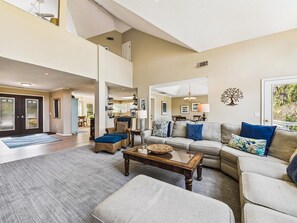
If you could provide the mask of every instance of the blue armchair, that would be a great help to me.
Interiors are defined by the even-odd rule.
[[[124,116],[122,117],[115,117],[114,120],[114,125],[115,127],[110,128],[106,128],[106,134],[104,135],[115,136],[120,136],[122,139],[121,144],[122,142],[122,147],[126,148],[130,143],[131,141],[131,133],[133,118],[128,116]],[[126,132],[124,133],[116,133],[117,122],[127,122],[128,124],[128,128]]]

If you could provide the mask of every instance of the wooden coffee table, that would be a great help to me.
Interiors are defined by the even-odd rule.
[[[123,154],[125,166],[125,175],[128,176],[129,174],[129,161],[132,160],[136,161],[163,169],[182,174],[185,176],[185,183],[186,189],[192,191],[192,187],[193,175],[197,168],[197,178],[199,181],[202,180],[202,169],[203,153],[189,153],[188,151],[174,148],[173,152],[163,155],[156,155],[149,153],[145,146],[140,145],[123,151]]]

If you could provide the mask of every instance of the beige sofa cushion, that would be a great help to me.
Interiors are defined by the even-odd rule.
[[[203,160],[202,164],[204,165],[202,166],[214,168],[216,169],[220,169],[220,167],[221,163],[220,158],[219,156],[215,156],[204,154]]]
[[[237,180],[240,179],[237,177],[239,177],[238,175],[237,164],[235,164],[223,159],[221,159],[221,163],[220,167],[221,171],[227,174]]]
[[[272,161],[274,162],[287,164],[287,162],[283,160],[270,156],[265,157],[261,157],[256,155],[241,151],[230,147],[226,145],[223,145],[221,151],[221,158],[226,160],[235,164],[237,164],[237,161],[238,157],[249,157],[251,158],[265,160]]]
[[[290,132],[285,130],[281,130],[277,129],[274,136],[270,147],[268,153],[270,155],[286,161],[289,161],[290,157],[295,151],[297,147],[297,132]]]
[[[287,175],[286,169],[288,165],[286,164],[273,162],[265,160],[256,159],[247,157],[239,157],[238,160],[238,171],[239,175],[243,172],[250,172],[259,174],[265,176],[277,179],[289,181],[292,182],[291,178]]]
[[[180,148],[182,149],[189,150],[189,146],[193,141],[194,143],[194,140],[185,138],[177,137],[173,138],[166,138],[165,144],[171,145],[172,146],[176,148]]]
[[[202,133],[202,139],[205,140],[217,141],[220,142],[221,140],[221,124],[216,122],[199,122],[199,124],[203,124]]]
[[[222,143],[221,142],[205,140],[201,140],[203,141],[195,141],[192,143],[191,143],[189,147],[190,151],[193,151],[202,152],[202,153],[211,155],[218,156],[220,155],[220,151],[222,146]]]
[[[225,144],[228,144],[231,138],[232,134],[239,135],[240,133],[241,127],[240,125],[236,125],[224,123],[221,126],[221,142]]]
[[[162,137],[154,136],[147,136],[149,137],[145,138],[145,142],[148,144],[165,144],[166,138]]]
[[[264,222],[271,223],[297,223],[297,218],[272,210],[267,208],[252,204],[248,203],[244,205],[243,214],[243,223],[266,223]]]
[[[186,190],[163,182],[143,175],[139,175],[133,179],[98,205],[94,210],[92,214],[93,218],[98,222],[110,223],[114,222],[125,223],[152,223],[156,222],[169,223],[175,222],[186,223],[190,222],[209,223],[234,223],[234,216],[231,209],[224,203],[214,199],[192,192]]]
[[[292,216],[297,217],[297,207],[296,203],[297,199],[297,188],[295,183],[280,180],[268,177],[253,173],[243,172],[241,175],[241,184],[240,182],[241,200],[242,206],[246,203],[252,203],[278,211]]]

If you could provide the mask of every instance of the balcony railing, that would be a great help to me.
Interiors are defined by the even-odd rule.
[[[297,122],[282,121],[280,120],[273,120],[273,124],[276,125],[281,128],[286,130],[293,131],[297,131]]]

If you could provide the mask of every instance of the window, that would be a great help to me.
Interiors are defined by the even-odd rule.
[[[60,99],[53,99],[53,108],[54,118],[60,119],[58,118],[60,118],[61,108],[61,104]]]
[[[93,104],[88,104],[86,105],[87,109],[87,117],[88,117],[92,115],[93,115],[94,111],[93,113]]]

